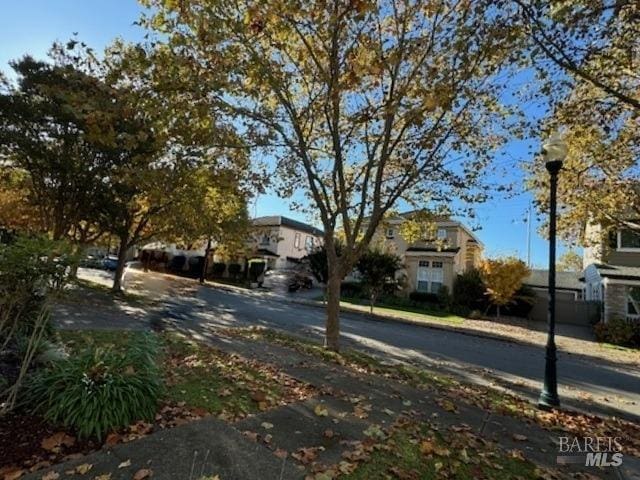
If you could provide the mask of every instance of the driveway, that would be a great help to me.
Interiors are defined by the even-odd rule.
[[[538,346],[518,344],[455,332],[397,323],[374,321],[358,314],[341,314],[341,328],[343,344],[366,349],[390,359],[426,364],[443,371],[475,382],[496,384],[515,389],[534,399],[539,390],[544,369],[544,349]],[[144,288],[147,284],[164,293],[164,318],[192,330],[194,335],[220,327],[264,326],[319,339],[323,337],[325,317],[322,308],[290,303],[283,298],[247,291],[246,293],[198,286],[191,280],[129,270],[126,282],[136,288]],[[628,417],[640,422],[640,369],[590,357],[586,351],[581,357],[559,352],[558,365],[559,392],[564,404],[588,409],[596,412]],[[185,287],[187,282],[191,287],[187,296],[166,294],[177,289],[159,287],[173,283]],[[89,270],[81,273],[85,277],[93,275]]]

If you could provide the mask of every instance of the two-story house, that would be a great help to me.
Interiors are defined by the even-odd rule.
[[[627,228],[619,228],[606,231],[599,225],[587,225],[585,236],[587,246],[584,250],[583,260],[585,289],[584,294],[585,300],[600,301],[603,307],[602,317],[605,322],[613,318],[625,318],[629,320],[640,321],[640,233]]]
[[[402,224],[414,216],[416,211],[409,211],[395,216],[384,221],[372,239],[372,244],[383,244],[386,249],[393,252],[403,259],[404,271],[398,274],[405,277],[405,284],[403,293],[407,295],[412,291],[438,293],[443,286],[451,291],[456,275],[475,267],[480,263],[483,245],[477,237],[463,224],[447,217],[439,218],[433,221],[433,238],[425,238],[417,241],[409,242],[402,235]]]
[[[265,216],[256,218],[252,220],[253,230],[252,237],[249,241],[252,250],[251,259],[264,259],[269,269],[282,269],[294,267],[312,250],[323,243],[323,231],[305,223],[282,216]]]

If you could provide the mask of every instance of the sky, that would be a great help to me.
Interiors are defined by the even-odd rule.
[[[10,75],[9,61],[16,59],[27,53],[38,59],[44,59],[53,41],[58,40],[65,41],[77,33],[79,39],[98,51],[118,37],[131,41],[137,41],[143,39],[144,31],[134,24],[142,9],[135,0],[0,0],[0,70]],[[497,198],[476,207],[476,219],[472,224],[482,227],[474,233],[483,243],[487,257],[513,255],[527,261],[527,245],[528,231],[531,231],[531,265],[535,268],[546,268],[548,260],[548,243],[539,233],[540,221],[532,211],[530,229],[527,223],[527,212],[531,205],[532,196],[523,188],[524,175],[519,166],[521,162],[531,162],[528,145],[523,142],[512,142],[496,162],[496,167],[489,173],[495,181],[514,182],[517,194],[509,198]],[[286,200],[279,198],[273,191],[259,196],[251,208],[250,215],[284,215],[303,221],[311,221],[301,214],[290,209]],[[558,249],[559,255],[567,248],[559,243]],[[546,173],[541,165],[541,175]]]

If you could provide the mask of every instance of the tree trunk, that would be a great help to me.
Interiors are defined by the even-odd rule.
[[[114,281],[112,289],[112,292],[117,293],[122,292],[122,283],[123,277],[126,261],[126,255],[128,248],[128,236],[120,237],[120,242],[118,252],[118,261],[114,277]]]
[[[337,269],[329,274],[327,286],[326,320],[325,343],[325,347],[334,351],[339,351],[339,346],[340,324],[339,320],[340,304],[341,277]]]
[[[205,250],[204,260],[200,274],[199,281],[200,284],[204,284],[207,270],[208,268],[209,258],[211,247],[211,238],[208,238],[207,243]]]

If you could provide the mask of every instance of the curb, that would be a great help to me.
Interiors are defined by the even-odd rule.
[[[476,331],[471,331],[446,325],[419,322],[408,319],[377,314],[372,314],[340,305],[340,312],[359,316],[366,320],[387,323],[400,323],[408,325],[450,332],[487,339],[500,341],[525,346],[536,346],[536,344],[517,339]],[[324,309],[324,304],[318,301],[289,298],[266,292],[259,295],[254,294],[253,290],[215,282],[207,281],[205,285],[213,288],[235,293],[241,293],[247,295],[264,297],[265,293],[270,298],[288,303],[308,306],[316,308]]]

